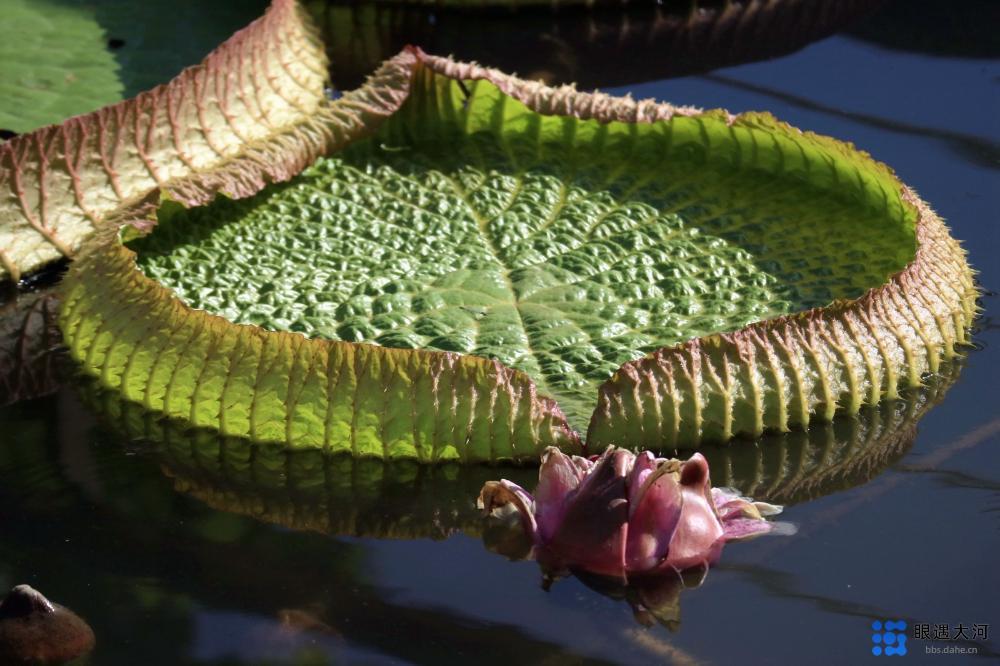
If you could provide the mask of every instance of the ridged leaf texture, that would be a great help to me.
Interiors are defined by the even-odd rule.
[[[316,163],[288,185],[241,201],[222,200],[190,212],[162,211],[156,232],[133,246],[143,272],[173,290],[189,306],[218,314],[231,321],[335,340],[376,343],[384,347],[449,351],[493,358],[532,377],[540,391],[556,399],[575,427],[586,428],[598,386],[624,363],[691,338],[739,329],[747,324],[828,304],[832,299],[857,297],[904,267],[915,251],[912,227],[906,219],[891,227],[881,224],[884,212],[858,199],[833,196],[793,181],[699,164],[688,155],[703,132],[722,137],[729,131],[722,117],[675,121],[665,126],[600,122],[532,113],[487,81],[471,82],[464,91],[456,81],[432,79],[372,138]]]
[[[166,419],[92,383],[82,384],[84,400],[118,433],[153,454],[178,491],[195,497],[212,507],[292,528],[333,534],[385,538],[444,538],[457,531],[479,536],[485,524],[472,501],[486,481],[502,477],[529,488],[538,481],[536,467],[428,466],[411,461],[383,461],[340,455],[331,457],[318,450],[288,450],[201,430],[191,430],[186,422]],[[734,488],[763,501],[788,505],[822,497],[863,484],[900,459],[912,445],[920,419],[942,399],[959,374],[962,365],[953,362],[926,386],[908,392],[899,400],[865,408],[856,416],[843,415],[803,432],[766,436],[759,447],[707,446],[701,450],[709,460],[714,486]]]
[[[884,167],[848,145],[793,129],[762,113],[735,116],[555,89],[411,50],[392,60],[363,88],[326,104],[267,152],[308,169],[292,181],[241,201],[221,201],[188,210],[167,201],[153,234],[124,247],[112,225],[98,234],[69,274],[62,324],[73,355],[101,382],[148,408],[229,435],[366,456],[465,461],[532,458],[546,444],[577,451],[589,415],[587,446],[596,451],[611,443],[660,449],[798,426],[895,395],[954,354],[975,311],[975,288],[963,253],[939,219]],[[190,181],[199,201],[238,171],[227,165]]]
[[[292,528],[332,534],[384,538],[445,538],[458,531],[478,536],[485,521],[473,502],[484,484],[499,474],[529,486],[537,479],[537,468],[506,466],[502,468],[460,464],[422,465],[413,460],[381,460],[343,455],[331,456],[317,449],[288,450],[233,437],[223,437],[210,430],[191,430],[186,421],[165,419],[88,381],[80,385],[85,402],[113,429],[151,454],[178,491],[192,496],[217,509]]]

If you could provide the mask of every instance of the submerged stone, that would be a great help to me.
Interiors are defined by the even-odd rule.
[[[0,604],[0,664],[63,664],[92,650],[95,643],[94,633],[84,620],[65,607],[51,602],[42,594],[28,585],[18,585],[11,590]]]

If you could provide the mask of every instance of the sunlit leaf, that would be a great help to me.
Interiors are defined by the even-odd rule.
[[[168,201],[151,236],[125,247],[111,227],[72,269],[63,323],[75,357],[104,383],[150,409],[237,437],[386,458],[485,460],[534,458],[545,445],[577,450],[589,416],[588,446],[597,451],[612,442],[655,449],[791,428],[890,397],[916,383],[966,340],[976,292],[963,254],[939,219],[884,167],[846,144],[795,130],[765,114],[728,115],[552,88],[410,50],[388,63],[366,86],[322,107],[304,127],[330,135],[324,143],[298,143],[278,155],[313,164],[296,179],[241,201],[221,201],[187,210]],[[196,177],[196,184],[228,177],[230,167]]]

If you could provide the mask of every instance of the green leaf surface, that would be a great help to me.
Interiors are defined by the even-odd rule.
[[[528,374],[544,394],[555,397],[573,426],[583,430],[596,404],[597,388],[623,364],[658,349],[701,336],[737,330],[750,323],[857,297],[905,266],[914,253],[913,228],[905,224],[885,225],[884,213],[865,199],[819,190],[806,179],[783,178],[706,164],[697,146],[729,139],[730,130],[723,118],[677,119],[668,127],[591,121],[534,114],[484,80],[466,86],[444,82],[408,105],[373,138],[315,164],[292,182],[240,201],[223,199],[199,209],[162,209],[157,232],[133,244],[143,272],[174,290],[187,304],[233,321],[334,340],[375,343],[386,347],[451,351],[491,358]]]
[[[3,9],[3,20],[0,26],[0,102],[0,127],[22,133],[122,99],[124,88],[118,76],[118,65],[107,46],[107,38],[90,10],[47,0],[6,0]]]
[[[260,15],[267,3],[261,0],[241,0],[234,2],[199,2],[195,0],[151,0],[145,3],[122,0],[5,0],[0,33],[0,127],[23,133],[110,104],[165,82],[199,60],[234,31]]]
[[[145,408],[229,436],[363,457],[469,462],[534,459],[545,446],[598,451],[610,444],[662,450],[801,427],[898,396],[958,353],[975,310],[976,289],[964,254],[940,219],[884,166],[847,144],[792,128],[765,113],[734,115],[558,89],[409,49],[387,63],[360,89],[319,105],[233,162],[206,169],[159,190],[162,202],[152,234],[124,245],[117,225],[101,224],[67,274],[60,324],[73,358],[103,385]],[[268,16],[270,36],[302,15],[283,2]],[[149,230],[148,207],[125,207],[112,215]],[[295,81],[295,71],[287,68],[271,82]]]

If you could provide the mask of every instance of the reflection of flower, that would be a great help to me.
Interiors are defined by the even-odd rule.
[[[589,460],[550,448],[544,453],[534,497],[518,485],[506,480],[488,482],[480,493],[480,505],[488,513],[516,510],[525,532],[533,542],[535,558],[551,569],[572,568],[627,579],[628,575],[672,570],[677,571],[713,564],[727,541],[769,532],[772,526],[763,517],[779,512],[781,508],[743,498],[731,490],[711,488],[708,465],[703,455],[695,454],[687,461],[657,458],[648,450],[637,455],[611,446],[598,458]]]
[[[588,587],[603,595],[616,600],[627,602],[632,609],[635,620],[644,626],[650,627],[658,623],[666,627],[671,631],[676,631],[680,628],[681,614],[681,594],[684,590],[700,587],[707,575],[707,568],[695,567],[681,573],[670,570],[658,572],[654,575],[641,576],[627,582],[617,579],[576,571],[575,575],[578,580]]]

